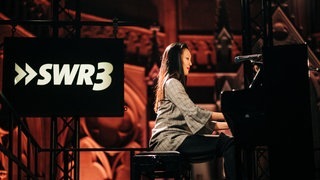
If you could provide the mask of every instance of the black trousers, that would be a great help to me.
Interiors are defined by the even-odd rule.
[[[208,157],[212,155],[214,155],[211,157],[223,157],[224,161],[225,172],[227,180],[236,180],[237,178],[236,161],[236,151],[235,147],[234,140],[232,137],[228,136],[223,133],[221,133],[217,139],[217,137],[213,137],[200,135],[194,135],[187,137],[177,150],[178,151],[187,157],[197,156],[202,155],[208,155]]]

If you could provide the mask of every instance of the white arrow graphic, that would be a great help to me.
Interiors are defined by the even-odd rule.
[[[26,70],[28,73],[28,75],[25,79],[25,85],[26,85],[37,75],[36,71],[34,71],[27,63],[25,64]]]
[[[14,81],[14,85],[16,85],[20,80],[24,78],[25,75],[26,77],[26,72],[20,67],[15,63],[15,71],[19,74],[15,77]]]

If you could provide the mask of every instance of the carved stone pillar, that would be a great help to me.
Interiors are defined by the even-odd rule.
[[[163,21],[162,24],[164,29],[164,33],[166,33],[165,43],[167,44],[177,41],[178,37],[177,39],[177,6],[176,1],[172,0],[168,1],[161,1],[159,10],[161,15],[160,16],[161,21]]]

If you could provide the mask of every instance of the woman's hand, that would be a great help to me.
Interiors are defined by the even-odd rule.
[[[213,112],[212,115],[211,119],[213,120],[215,124],[213,134],[218,134],[223,133],[227,135],[232,136],[232,134],[228,125],[222,112]]]
[[[227,123],[228,122],[216,122],[214,129],[216,131],[221,130],[225,130],[229,129],[229,127]]]
[[[232,136],[232,134],[228,125],[227,122],[215,122],[215,126],[214,129],[213,134],[218,134],[223,133],[227,135]]]

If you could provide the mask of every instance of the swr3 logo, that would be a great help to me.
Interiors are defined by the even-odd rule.
[[[92,90],[95,91],[101,91],[109,87],[112,81],[111,74],[113,70],[113,65],[108,62],[99,62],[97,68],[97,72],[94,65],[90,64],[74,64],[73,66],[70,64],[63,64],[60,69],[60,64],[43,64],[39,69],[38,73],[33,69],[25,62],[25,71],[19,65],[15,63],[15,71],[18,73],[14,80],[14,85],[17,85],[25,76],[25,85],[26,85],[39,74],[41,76],[37,80],[36,85],[43,86],[48,84],[52,81],[53,85],[72,85],[75,80],[77,74],[76,85],[93,85]],[[95,74],[95,82],[92,81],[92,78]]]

